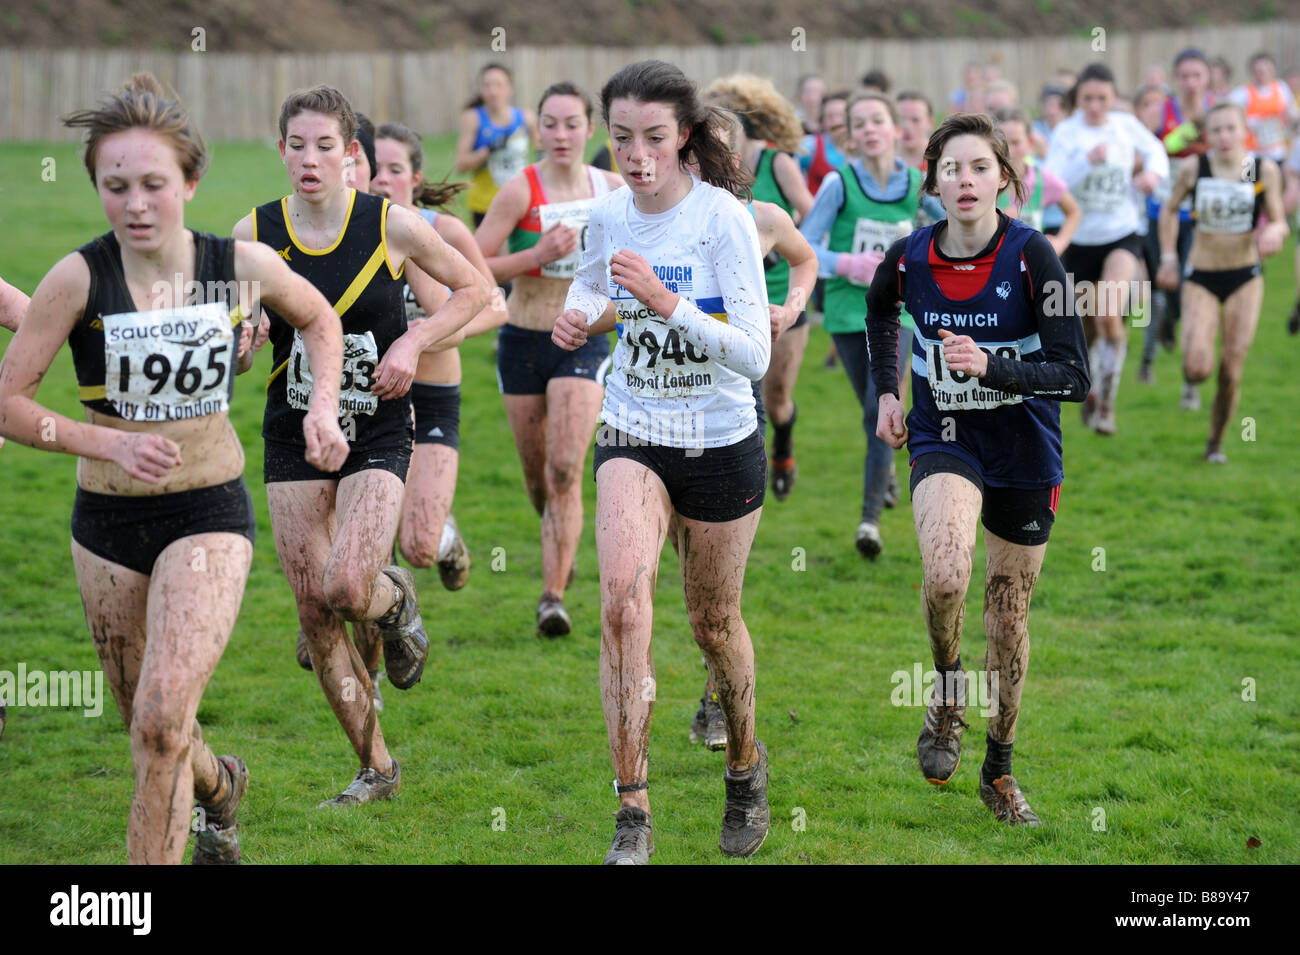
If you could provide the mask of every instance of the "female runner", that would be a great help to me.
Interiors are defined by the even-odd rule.
[[[340,324],[323,297],[264,246],[186,230],[183,212],[207,165],[206,149],[184,109],[148,74],[138,74],[97,109],[74,112],[64,124],[87,131],[85,162],[111,230],[60,261],[42,281],[0,371],[0,432],[32,447],[78,455],[78,489],[72,517],[72,554],[92,640],[129,733],[136,780],[126,837],[130,863],[181,863],[195,798],[203,812],[192,860],[197,864],[234,864],[240,859],[236,814],[250,775],[238,756],[214,757],[195,718],[201,697],[234,628],[251,560],[255,520],[243,477],[244,453],[227,417],[238,348],[232,329],[256,304],[244,293],[260,286],[261,301],[279,310],[301,336],[309,367],[326,382],[338,381],[342,348]],[[338,392],[321,387],[300,419],[304,468],[333,470],[348,451],[334,415]],[[70,345],[87,420],[84,424],[51,412],[33,399],[63,341]]]
[[[535,114],[510,105],[513,91],[510,71],[503,65],[492,63],[480,68],[478,94],[462,113],[456,152],[455,171],[473,173],[465,204],[473,216],[475,227],[481,223],[499,189],[527,165],[529,150],[538,142],[537,122]]]
[[[554,637],[570,633],[572,623],[562,599],[571,581],[583,520],[580,474],[599,416],[609,349],[605,336],[596,336],[572,354],[551,343],[551,334],[579,260],[589,211],[594,202],[623,183],[620,176],[583,164],[583,148],[594,132],[590,101],[580,88],[562,81],[545,90],[538,108],[545,157],[503,186],[475,235],[498,283],[514,282],[507,304],[510,318],[499,334],[498,381],[522,465],[526,490],[541,520],[543,586],[535,617],[539,634]]]
[[[314,393],[314,381],[300,366],[298,341],[274,309],[268,309],[275,370],[269,382],[263,429],[268,504],[279,557],[292,587],[318,681],[362,765],[355,779],[340,795],[321,805],[349,805],[393,796],[400,786],[400,770],[387,749],[371,703],[373,692],[367,669],[346,636],[344,621],[375,621],[382,639],[388,679],[398,689],[408,689],[419,681],[429,649],[411,571],[388,563],[401,512],[405,478],[412,448],[412,412],[409,391],[421,352],[462,327],[488,303],[489,284],[418,215],[344,185],[344,156],[357,154],[355,113],[339,91],[324,86],[292,93],[282,106],[279,122],[281,152],[293,190],[290,195],[257,208],[235,226],[235,236],[267,243],[331,300],[344,323],[345,359],[338,413],[351,449],[346,461],[333,473],[322,475],[298,467],[294,431],[304,400]],[[402,297],[402,270],[408,259],[454,292],[439,314],[407,330]]]
[[[949,217],[892,245],[868,292],[868,323],[872,371],[880,397],[878,434],[896,448],[909,444],[914,517],[923,565],[922,607],[939,676],[917,746],[922,773],[934,784],[948,783],[959,765],[966,696],[959,649],[978,520],[983,519],[987,557],[984,621],[988,642],[987,672],[996,676],[996,711],[990,720],[979,794],[1000,822],[1038,825],[1011,772],[1012,751],[1029,653],[1027,613],[1057,507],[1062,476],[1059,400],[1081,401],[1089,390],[1084,341],[1060,261],[1045,236],[996,210],[996,195],[1009,187],[1023,204],[1024,193],[1002,137],[987,115],[960,113],[946,118],[927,144],[926,192],[940,195]],[[911,352],[913,407],[905,422],[898,397],[895,346],[900,304],[913,315],[917,328]]]
[[[1124,321],[1130,307],[1130,293],[1139,275],[1142,246],[1131,187],[1149,196],[1168,175],[1170,165],[1163,145],[1131,114],[1111,110],[1117,96],[1113,75],[1106,66],[1094,62],[1081,71],[1073,96],[1079,110],[1057,126],[1043,168],[1062,178],[1082,209],[1083,217],[1062,260],[1078,291],[1094,304],[1087,310],[1096,321],[1096,337],[1091,349],[1091,375],[1096,394],[1089,396],[1083,408],[1085,424],[1101,435],[1116,434],[1116,399],[1128,343]],[[1133,174],[1135,158],[1142,160],[1142,172]]]
[[[900,237],[910,233],[921,207],[935,220],[944,217],[943,207],[931,196],[920,195],[921,172],[906,165],[894,152],[900,135],[894,102],[879,93],[858,93],[849,102],[850,141],[856,157],[824,179],[813,208],[799,228],[817,251],[821,274],[826,280],[824,326],[831,336],[863,411],[863,427],[867,440],[860,521],[855,534],[855,545],[864,558],[875,560],[883,549],[879,526],[893,456],[885,442],[875,435],[876,393],[868,374],[865,329],[865,291],[886,250]],[[911,330],[905,326],[894,353],[906,353]]]
[[[660,549],[676,514],[685,598],[694,637],[707,658],[727,722],[726,798],[720,847],[726,855],[751,855],[769,831],[766,748],[754,738],[754,651],[739,608],[744,571],[764,497],[766,462],[751,383],[764,375],[770,355],[771,334],[755,220],[731,193],[744,190],[750,178],[718,137],[719,117],[699,102],[694,85],[674,65],[646,60],[620,69],[601,90],[602,113],[613,135],[618,164],[629,187],[605,198],[591,212],[587,248],[553,335],[569,349],[582,346],[612,299],[623,326],[607,387],[594,465],[597,488],[597,536],[602,594],[601,687],[620,808],[607,864],[645,864],[654,848],[648,794],[648,740],[655,693],[651,649],[653,600]],[[682,165],[694,158],[703,176],[696,180]]]
[[[1281,173],[1275,161],[1245,152],[1247,129],[1245,111],[1230,99],[1210,107],[1204,121],[1211,150],[1180,168],[1160,217],[1161,265],[1156,279],[1163,288],[1177,287],[1177,205],[1190,194],[1195,231],[1182,288],[1184,377],[1188,387],[1194,389],[1213,372],[1215,332],[1222,329],[1222,354],[1204,459],[1213,463],[1226,463],[1222,440],[1237,406],[1244,364],[1257,327],[1264,291],[1260,258],[1279,252],[1289,231],[1283,211]],[[1258,219],[1266,211],[1270,222],[1256,237]]]

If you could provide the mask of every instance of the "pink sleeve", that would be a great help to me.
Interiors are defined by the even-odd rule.
[[[1038,172],[1043,178],[1042,208],[1046,208],[1059,202],[1060,198],[1068,191],[1066,184],[1059,176],[1052,172],[1045,170],[1040,166]]]

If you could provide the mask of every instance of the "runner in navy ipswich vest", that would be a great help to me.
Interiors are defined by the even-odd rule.
[[[997,193],[1008,186],[1023,200],[1023,186],[1009,160],[1005,138],[984,114],[957,114],[946,120],[928,141],[925,192],[940,195],[949,218],[892,244],[868,291],[867,337],[879,402],[878,435],[896,448],[909,443],[913,508],[924,570],[923,607],[939,680],[917,744],[922,773],[933,783],[946,783],[958,768],[967,692],[959,654],[964,605],[971,572],[978,516],[983,518],[988,561],[985,603],[990,697],[987,755],[981,772],[980,795],[1001,822],[1037,825],[1011,773],[1011,755],[1028,657],[1027,612],[1054,518],[1062,479],[1059,400],[1083,401],[1090,387],[1083,332],[1061,264],[1045,236],[996,210]],[[916,327],[911,356],[914,405],[904,424],[896,371],[899,305],[912,314]]]

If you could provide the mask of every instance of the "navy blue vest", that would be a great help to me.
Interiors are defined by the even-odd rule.
[[[988,353],[1042,363],[1046,358],[1039,338],[1036,313],[1024,293],[1021,265],[1022,248],[1037,231],[1012,219],[1001,241],[989,281],[975,297],[959,301],[944,296],[934,279],[928,261],[934,225],[916,231],[908,238],[905,253],[905,306],[915,322],[912,357],[913,407],[907,418],[911,461],[928,452],[949,453],[967,462],[991,486],[1033,489],[1060,485],[1063,476],[1058,401],[1027,396],[1020,401],[1010,393],[988,388],[942,366],[940,328],[971,338]],[[928,367],[935,367],[936,387],[931,386]]]

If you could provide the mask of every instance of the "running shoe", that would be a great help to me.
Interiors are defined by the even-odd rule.
[[[707,693],[701,698],[700,705],[690,727],[689,738],[691,743],[704,742],[705,748],[711,751],[725,750],[727,739],[727,730],[725,718],[716,693]]]
[[[770,827],[770,815],[767,796],[768,776],[768,760],[766,746],[757,740],[758,763],[745,777],[735,778],[729,768],[725,769],[724,780],[726,795],[724,816],[719,845],[725,855],[744,857],[753,855],[765,841]]]
[[[459,531],[454,517],[449,514],[447,521],[454,533],[451,556],[437,562],[440,576],[446,590],[455,591],[464,587],[468,580],[471,567],[470,553]]]
[[[229,787],[226,798],[216,805],[206,806],[196,800],[196,805],[202,809],[202,825],[195,834],[195,843],[192,858],[192,865],[238,865],[240,861],[240,848],[238,838],[237,813],[238,807],[248,788],[249,772],[244,762],[236,756],[227,755],[218,757],[219,766],[225,769],[229,779]]]
[[[391,774],[385,775],[370,767],[362,768],[353,780],[341,794],[318,805],[317,809],[333,806],[352,806],[392,797],[401,789],[400,766],[397,760],[393,758]]]
[[[304,630],[300,628],[297,635],[296,654],[296,658],[299,666],[306,670],[311,671],[313,667],[307,643],[307,639]]]
[[[923,721],[923,728],[917,742],[917,752],[920,767],[924,777],[933,784],[945,785],[954,775],[961,761],[961,736],[969,725],[964,719],[966,708],[966,684],[964,673],[958,672],[953,681],[953,696],[945,697],[937,685]]]
[[[1023,825],[1034,827],[1042,825],[1040,820],[1028,805],[1014,777],[1010,775],[1004,775],[995,779],[991,785],[986,784],[981,777],[980,790],[981,800],[992,810],[997,820],[1012,826]]]
[[[893,509],[898,505],[900,498],[900,487],[895,463],[891,459],[889,478],[883,499],[883,504],[885,508]]]
[[[1201,400],[1198,386],[1191,383],[1185,382],[1182,389],[1180,400],[1180,409],[1190,411],[1199,411],[1201,408]]]
[[[374,621],[383,641],[385,668],[390,682],[398,689],[408,689],[418,683],[421,678],[429,650],[429,642],[421,617],[415,582],[410,570],[391,564],[382,571],[398,586],[401,596],[398,609]]]
[[[1148,361],[1143,361],[1140,365],[1137,376],[1137,380],[1140,384],[1151,385],[1155,385],[1155,378],[1153,370],[1152,363]]]
[[[557,637],[569,634],[571,630],[571,619],[560,598],[550,592],[543,592],[537,610],[537,630],[539,635],[551,637]]]
[[[878,526],[872,523],[864,521],[857,528],[855,541],[857,549],[863,557],[873,561],[878,557],[882,550],[882,542]]]
[[[1100,401],[1096,415],[1092,418],[1092,428],[1096,434],[1106,436],[1114,436],[1117,432],[1114,403]]]
[[[771,462],[771,486],[774,497],[778,500],[784,500],[788,498],[797,478],[797,468],[795,462],[795,457],[791,457],[780,460],[773,458]]]
[[[1228,463],[1228,459],[1220,445],[1207,443],[1206,449],[1204,453],[1204,460],[1209,463],[1218,464],[1224,464]]]
[[[650,815],[643,810],[632,805],[620,809],[616,815],[616,832],[611,848],[604,859],[603,865],[646,865],[654,851],[653,831]]]
[[[1293,336],[1300,332],[1300,299],[1298,299],[1294,308],[1288,318],[1286,325],[1287,332]]]

